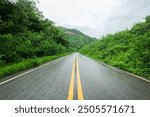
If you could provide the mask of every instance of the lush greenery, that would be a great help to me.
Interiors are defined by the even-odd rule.
[[[80,49],[80,52],[97,60],[99,60],[106,63],[128,71],[133,73],[136,74],[147,77],[149,80],[150,78],[150,16],[149,16],[147,17],[146,17],[144,22],[139,22],[141,23],[136,24],[129,30],[122,31],[112,35],[108,35],[103,37],[99,40],[94,42],[91,44],[87,45]]]
[[[70,53],[65,53],[63,54],[55,55],[51,56],[47,56],[39,58],[33,58],[21,61],[17,63],[14,63],[10,65],[6,65],[0,68],[1,69],[0,72],[0,77],[6,76],[7,75],[12,74],[19,71],[34,67],[38,65],[40,65],[48,61],[51,61],[58,58],[68,54]]]
[[[44,56],[51,56],[68,52],[72,49],[69,43],[65,38],[65,33],[54,25],[54,22],[50,21],[49,20],[44,18],[41,12],[40,13],[36,7],[36,4],[31,0],[17,0],[17,2],[11,2],[8,0],[0,0],[0,72],[1,72],[0,76],[4,76],[6,74],[11,73],[18,70],[28,68],[29,66],[34,66],[35,62],[32,62],[32,60],[36,60],[36,62],[42,61],[46,61],[45,60]],[[32,63],[31,65],[28,64]]]
[[[75,29],[69,29],[62,27],[58,27],[63,31],[64,31],[66,35],[65,37],[66,41],[67,39],[68,41],[72,47],[76,49],[76,50],[80,48],[84,45],[92,42],[96,40],[96,38],[91,38],[91,37],[86,35],[79,31]]]

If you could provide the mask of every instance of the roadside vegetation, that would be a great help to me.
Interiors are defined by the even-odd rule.
[[[125,70],[135,74],[143,76],[150,80],[150,16],[147,16],[144,22],[140,22],[136,24],[130,29],[125,30],[114,34],[110,34],[103,37],[97,41],[94,42],[90,44],[86,45],[80,49],[80,52],[96,60],[104,62],[108,64]]]
[[[65,54],[61,54],[50,56],[46,56],[39,58],[32,58],[28,59],[15,63],[8,65],[10,64],[0,67],[0,77],[1,77],[15,73],[19,71],[26,70],[26,69],[35,67],[44,63],[49,62],[60,57],[70,54],[71,53],[63,53]]]
[[[8,0],[0,0],[0,77],[17,72],[18,71],[26,69],[31,67],[35,67],[35,66],[54,59],[64,55],[69,52],[74,50],[73,49],[65,38],[65,33],[55,26],[54,22],[51,21],[45,18],[44,17],[40,11],[36,8],[36,4],[31,0],[17,0],[17,2],[11,2]]]

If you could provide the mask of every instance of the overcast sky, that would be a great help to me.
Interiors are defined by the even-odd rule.
[[[135,23],[143,20],[146,16],[150,15],[150,0],[39,0],[39,4],[37,5],[40,11],[42,11],[44,16],[49,19],[53,21],[54,21],[57,26],[63,26],[67,28],[75,28],[90,36],[99,38],[100,37],[107,34],[116,32],[124,29],[129,28]]]

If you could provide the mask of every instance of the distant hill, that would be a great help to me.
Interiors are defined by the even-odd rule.
[[[76,29],[69,29],[62,27],[58,27],[65,32],[66,36],[66,40],[70,43],[72,47],[77,48],[79,48],[86,44],[90,43],[96,40],[96,38],[93,38],[89,36],[84,34]]]

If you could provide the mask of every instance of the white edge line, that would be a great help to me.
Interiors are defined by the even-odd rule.
[[[92,60],[95,62],[99,63],[99,64],[103,64],[106,65],[107,67],[109,67],[109,68],[115,68],[124,72],[139,79],[143,80],[142,80],[150,83],[150,80],[148,80],[137,75],[134,74],[124,70],[107,64],[101,61],[97,61],[92,58],[91,58],[89,56],[86,56],[86,57],[90,58]],[[84,54],[83,56],[85,56]],[[81,54],[82,55],[82,54]]]
[[[108,67],[112,67],[122,71],[128,74],[137,78],[145,81],[150,83],[150,80],[147,80],[147,79],[137,75],[129,72],[125,70],[112,66],[102,62],[104,64],[108,66]]]
[[[43,67],[46,66],[51,63],[55,61],[53,60],[45,64],[33,69],[21,74],[17,76],[13,77],[12,78],[2,82],[0,84],[1,85],[16,79],[29,73]],[[57,60],[56,58],[55,60]],[[65,56],[64,55],[64,57],[65,57]],[[59,58],[58,57],[58,59],[59,59]]]
[[[131,73],[124,70],[122,70],[128,74],[133,76],[137,78],[145,81],[150,83],[150,81],[137,75]]]
[[[109,67],[113,67],[126,73],[132,76],[134,76],[134,77],[142,80],[150,83],[150,81],[144,78],[142,78],[142,77],[129,72],[119,68],[112,66],[102,62],[104,64],[108,66]]]

